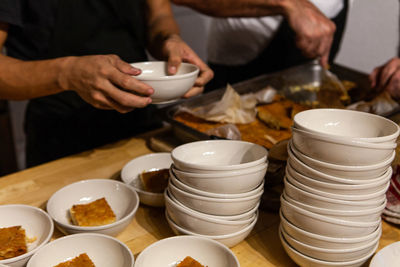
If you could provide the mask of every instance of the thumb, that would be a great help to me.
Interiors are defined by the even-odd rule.
[[[116,63],[116,68],[123,73],[130,75],[134,75],[136,76],[140,74],[141,74],[141,70],[137,68],[132,66],[131,64],[127,63],[122,60],[119,59]]]
[[[182,61],[182,59],[178,53],[171,53],[169,56],[167,66],[167,71],[169,75],[173,75],[177,73],[179,67]]]

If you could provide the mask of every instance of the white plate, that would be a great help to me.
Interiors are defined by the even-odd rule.
[[[400,241],[393,243],[385,247],[376,253],[376,254],[372,259],[369,266],[372,267],[396,267],[400,266]]]

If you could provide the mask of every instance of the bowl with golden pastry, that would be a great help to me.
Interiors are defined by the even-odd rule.
[[[45,211],[36,207],[25,205],[16,205],[0,205],[0,265],[19,267],[25,266],[31,256],[47,243],[49,242],[53,234],[54,226],[52,219]]]
[[[65,234],[85,233],[86,232],[104,234],[114,236],[121,232],[127,227],[134,217],[139,205],[139,198],[135,190],[129,186],[121,182],[107,179],[92,179],[90,180],[84,180],[65,186],[53,194],[47,203],[47,210],[49,214],[55,222],[57,227]]]

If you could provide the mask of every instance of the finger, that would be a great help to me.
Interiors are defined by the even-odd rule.
[[[380,72],[382,68],[383,67],[376,67],[371,73],[369,76],[370,84],[371,88],[375,88],[376,87],[378,83],[378,79]]]
[[[383,68],[380,75],[379,83],[379,87],[381,88],[385,88],[386,85],[389,81],[394,72],[395,73],[399,66],[394,62],[390,62],[390,63],[383,67]]]
[[[137,108],[142,108],[146,106],[152,102],[152,101],[150,97],[142,96],[137,95],[130,92],[128,92],[121,90],[110,83],[104,85],[104,90],[108,97],[109,97],[119,105],[124,107]]]
[[[324,68],[328,68],[329,64],[329,59],[331,47],[333,39],[329,38],[325,39],[320,43],[319,53],[321,58],[321,64]]]
[[[389,92],[390,95],[394,97],[392,98],[399,99],[400,99],[400,70],[398,70],[392,75],[389,81],[384,89]]]
[[[169,75],[173,75],[176,74],[182,61],[181,55],[180,54],[177,49],[172,49],[168,57],[167,67],[167,71]]]
[[[297,45],[298,47],[302,52],[305,57],[312,58],[317,58],[318,56],[318,51],[319,41],[315,39],[313,40],[309,38],[298,38],[297,41]]]
[[[200,94],[204,91],[204,87],[194,86],[196,87],[192,87],[188,92],[187,91],[183,97],[184,98],[189,98]]]
[[[114,85],[115,85],[123,90],[142,95],[146,96],[150,96],[154,93],[154,89],[149,85],[145,83],[140,81],[129,75],[123,73],[116,69],[115,69],[111,71],[110,70],[109,79]]]
[[[117,59],[115,63],[115,67],[121,72],[130,75],[138,76],[137,75],[141,74],[141,70],[137,68],[134,67],[128,63],[120,59]]]

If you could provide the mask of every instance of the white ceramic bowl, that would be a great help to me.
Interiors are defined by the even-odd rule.
[[[175,236],[158,241],[149,246],[142,251],[137,258],[135,265],[135,267],[158,267],[175,266],[186,257],[189,256],[205,266],[234,267],[239,267],[240,265],[234,253],[226,246],[218,242],[208,238],[197,236]]]
[[[263,147],[254,143],[236,140],[210,140],[206,141],[198,141],[189,143],[176,147],[171,153],[174,164],[179,170],[198,173],[214,173],[217,171],[229,171],[243,169],[255,166],[267,162],[268,151]]]
[[[302,153],[308,156],[318,160],[334,164],[354,166],[355,165],[372,165],[383,161],[391,155],[396,147],[396,143],[372,143],[357,141],[353,141],[345,139],[340,139],[327,136],[321,136],[317,134],[303,131],[296,128],[292,128],[292,140],[291,138],[292,145]]]
[[[357,260],[336,262],[326,261],[319,260],[305,255],[299,252],[295,249],[290,246],[284,238],[281,232],[279,232],[281,242],[285,250],[291,259],[299,265],[301,266],[314,267],[327,267],[336,266],[357,267],[362,266],[374,253],[378,246],[378,244],[365,256]]]
[[[135,190],[126,184],[114,180],[104,179],[93,179],[80,181],[63,187],[52,195],[47,204],[47,210],[49,214],[53,219],[60,230],[67,234],[83,233],[84,232],[97,233],[115,236],[127,227],[134,217],[139,205],[139,198]],[[75,204],[85,204],[104,197],[116,216],[116,222],[106,225],[85,227],[74,225],[70,222],[69,209]]]
[[[380,206],[368,209],[362,210],[357,209],[351,210],[334,210],[325,208],[321,208],[305,204],[301,202],[297,201],[286,195],[285,191],[283,194],[283,198],[292,204],[300,208],[322,215],[329,217],[346,220],[350,221],[361,222],[374,222],[380,219],[382,212],[386,206],[387,200],[385,200]]]
[[[400,241],[398,241],[386,246],[382,249],[378,251],[372,259],[370,263],[369,267],[396,267],[400,266]]]
[[[250,224],[255,219],[255,214],[251,217],[246,219],[236,220],[229,220],[219,219],[214,216],[209,217],[207,214],[192,211],[192,210],[182,205],[175,203],[168,195],[168,190],[166,190],[166,209],[168,214],[175,223],[184,228],[191,231],[204,235],[221,235],[230,234],[238,231],[244,228]]]
[[[305,164],[318,171],[325,173],[329,175],[347,178],[354,179],[370,179],[374,177],[377,177],[383,174],[391,164],[394,159],[396,152],[392,150],[392,153],[390,157],[379,163],[371,165],[362,166],[352,165],[354,166],[341,165],[324,162],[307,156],[298,151],[295,147],[291,146],[289,142],[289,146],[288,152],[291,158],[290,153],[294,154],[297,158]]]
[[[308,245],[299,240],[297,240],[288,234],[280,226],[280,231],[283,236],[290,246],[297,250],[298,252],[313,258],[325,261],[337,262],[357,260],[364,257],[369,254],[376,246],[379,242],[380,236],[374,237],[376,238],[366,244],[359,247],[347,249],[329,249]]]
[[[364,177],[366,179],[358,179],[357,177],[353,178],[344,177],[340,177],[327,174],[312,168],[299,160],[291,151],[289,151],[288,166],[289,167],[296,172],[302,174],[319,181],[332,183],[339,184],[345,184],[354,185],[369,184],[378,183],[388,178],[388,174],[391,178],[392,170],[389,165],[386,169],[382,169],[382,173],[378,175],[374,176],[370,176]]]
[[[294,127],[307,131],[329,136],[343,139],[375,143],[390,142],[394,143],[400,133],[400,129],[398,125],[392,121],[381,116],[358,111],[339,109],[311,109],[296,114],[294,118]]]
[[[306,244],[323,248],[330,249],[350,249],[359,247],[365,245],[369,243],[376,238],[380,236],[382,231],[381,224],[377,227],[375,231],[370,234],[354,238],[342,238],[332,237],[321,235],[316,234],[303,230],[289,222],[283,215],[280,211],[281,225],[285,232],[294,238],[301,241]]]
[[[334,218],[314,213],[298,207],[290,203],[281,196],[281,206],[282,212],[289,222],[306,231],[317,234],[333,237],[342,237],[346,238],[353,237],[358,237],[370,234],[375,231],[381,222],[381,219],[374,222],[357,222]]]
[[[379,180],[375,182],[363,184],[351,184],[328,182],[322,181],[303,175],[295,170],[291,166],[289,162],[286,168],[286,172],[287,176],[293,177],[295,180],[304,185],[323,192],[332,194],[355,195],[366,195],[375,193],[385,189],[389,185],[392,172],[390,167],[386,175]]]
[[[225,194],[231,194],[244,193],[252,190],[258,186],[264,179],[268,165],[267,163],[262,163],[258,165],[241,170],[210,173],[196,173],[179,170],[173,165],[171,167],[172,171],[180,181],[189,186],[196,189],[212,193]]]
[[[258,217],[258,213],[257,212],[256,217],[253,222],[244,228],[237,232],[225,235],[203,235],[187,230],[182,227],[178,225],[169,217],[167,213],[166,214],[166,218],[168,223],[175,234],[180,235],[189,235],[205,237],[211,239],[215,240],[229,247],[233,247],[238,244],[246,238],[254,227],[257,221]]]
[[[291,198],[295,200],[304,204],[320,208],[335,210],[366,210],[378,207],[382,205],[387,196],[383,195],[376,200],[370,200],[354,201],[335,199],[313,194],[305,191],[293,185],[284,178],[285,189],[285,193]]]
[[[0,264],[15,267],[21,267],[25,265],[33,254],[35,253],[48,242],[49,242],[53,234],[54,226],[52,219],[47,213],[40,209],[32,206],[24,205],[0,205],[0,228],[15,226],[21,226],[25,231],[27,237],[31,239],[36,238],[36,240],[32,243],[28,243],[28,252],[19,256],[10,259],[0,260]]]
[[[142,73],[135,78],[149,85],[155,90],[151,97],[154,104],[160,103],[164,103],[167,101],[178,99],[191,89],[194,84],[199,72],[199,68],[195,65],[188,63],[181,63],[180,67],[175,75],[168,75],[167,70],[167,62],[163,61],[151,61],[145,62],[132,63],[131,65],[142,70]]]
[[[27,267],[53,267],[60,263],[71,259],[83,253],[86,253],[95,265],[97,267],[134,267],[134,258],[129,248],[123,243],[115,238],[106,235],[91,233],[81,233],[62,237],[49,243],[38,251],[29,261]]]
[[[250,210],[258,204],[263,193],[263,189],[260,190],[253,194],[253,195],[240,198],[215,198],[202,196],[187,192],[182,190],[175,186],[171,180],[169,184],[168,188],[170,192],[179,202],[188,207],[194,210],[205,213],[213,215],[236,215],[244,213]]]
[[[141,180],[139,176],[142,172],[147,171],[151,171],[163,169],[169,169],[172,163],[171,153],[151,153],[135,158],[127,163],[122,169],[121,174],[121,178],[123,182],[130,185],[135,189],[139,196],[140,202],[146,205],[158,207],[164,207],[164,197],[163,193],[155,193],[144,190]]]

